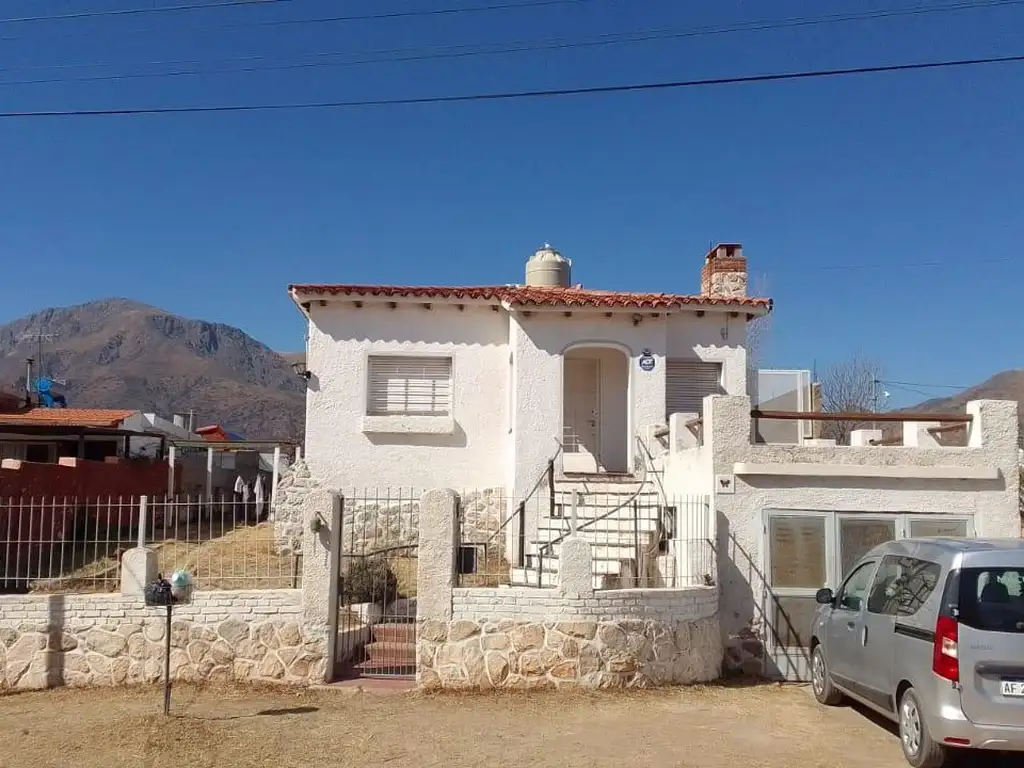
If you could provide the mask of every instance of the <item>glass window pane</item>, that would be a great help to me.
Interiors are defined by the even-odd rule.
[[[966,537],[968,533],[968,525],[966,520],[920,519],[911,520],[909,534],[911,538],[924,537]]]
[[[857,561],[873,548],[878,545],[895,539],[895,520],[873,519],[840,518],[839,522],[841,562],[842,574],[847,574]]]
[[[815,589],[819,588],[826,582],[825,535],[825,519],[821,517],[770,517],[769,539],[771,570],[771,586]]]
[[[854,611],[860,610],[868,593],[875,561],[869,561],[856,569],[847,579],[840,591],[837,603],[839,608]]]
[[[873,582],[868,601],[868,612],[887,615],[913,616],[924,605],[937,587],[941,569],[938,564],[921,559],[891,555],[884,558]]]
[[[973,628],[989,632],[1024,633],[1024,568],[1012,567],[1008,568],[968,568],[961,571],[959,600],[960,622]]]
[[[775,597],[773,601],[772,624],[770,635],[775,646],[808,648],[814,618],[818,605],[813,597]]]

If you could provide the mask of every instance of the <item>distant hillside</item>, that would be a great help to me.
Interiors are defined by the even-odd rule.
[[[1002,372],[981,383],[949,397],[932,399],[903,410],[934,413],[943,412],[961,412],[968,401],[982,399],[1015,400],[1018,404],[1018,415],[1022,431],[1024,435],[1024,369],[1017,369]]]
[[[216,423],[250,438],[298,438],[303,432],[305,383],[295,375],[288,360],[233,326],[179,317],[157,308],[125,299],[106,299],[72,307],[48,309],[0,326],[0,390],[23,391],[26,357],[37,357],[36,334],[55,334],[43,343],[43,374],[66,381],[66,386],[59,386],[71,407],[119,407],[151,411],[168,418],[174,413],[195,409],[198,424]]]

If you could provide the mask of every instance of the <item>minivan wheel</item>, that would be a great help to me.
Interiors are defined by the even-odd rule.
[[[902,695],[899,705],[899,734],[902,748],[907,762],[914,768],[941,768],[945,762],[946,750],[944,746],[934,741],[928,731],[916,693],[913,688],[908,688]]]
[[[836,706],[842,702],[843,696],[833,685],[822,646],[818,644],[814,648],[812,652],[811,667],[812,687],[816,700],[823,705]]]

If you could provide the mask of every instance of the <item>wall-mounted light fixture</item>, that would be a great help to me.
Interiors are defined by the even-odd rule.
[[[312,374],[307,368],[304,361],[297,361],[292,364],[293,370],[297,376],[307,379],[307,380],[311,378]]]

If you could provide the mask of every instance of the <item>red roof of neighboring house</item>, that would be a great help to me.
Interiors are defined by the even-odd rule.
[[[606,308],[671,309],[686,306],[714,306],[771,309],[772,300],[768,298],[735,298],[681,294],[624,292],[574,288],[525,286],[488,286],[466,287],[362,285],[327,284],[294,284],[289,287],[292,293],[326,296],[362,296],[453,300],[505,301],[517,306],[587,307]]]
[[[220,425],[208,425],[196,429],[195,433],[200,435],[206,440],[215,442],[232,440],[225,430]]]
[[[38,426],[116,428],[126,419],[138,412],[134,410],[110,409],[48,408],[37,407],[10,413],[0,413],[0,426]]]

